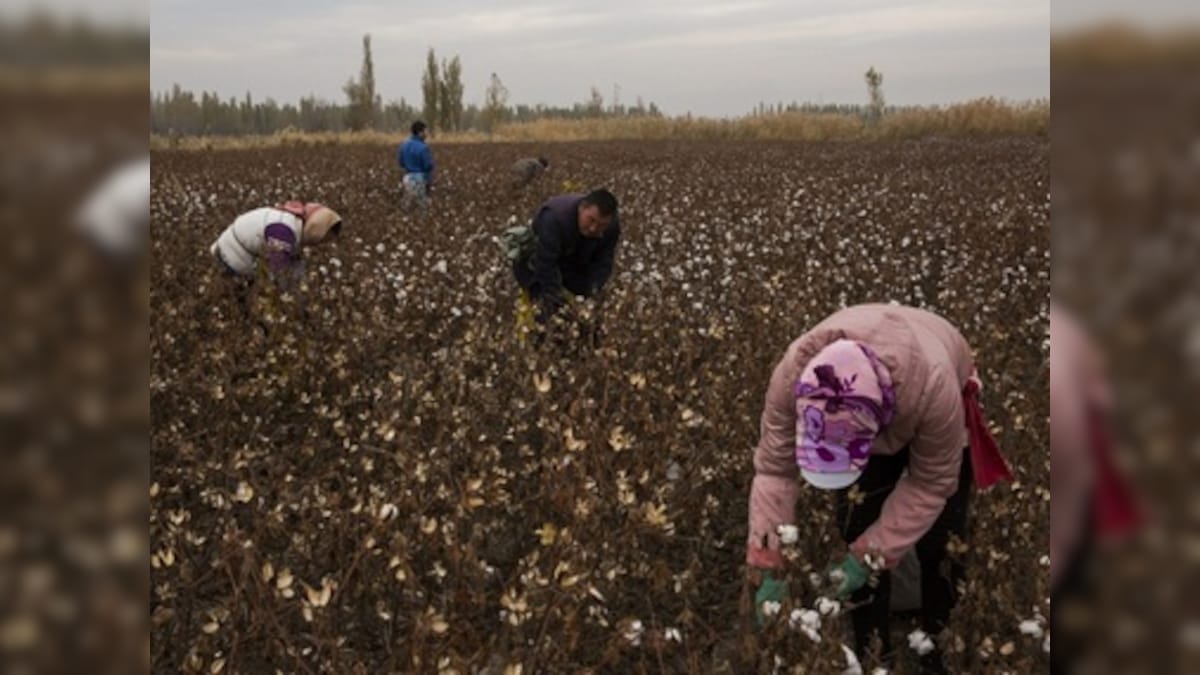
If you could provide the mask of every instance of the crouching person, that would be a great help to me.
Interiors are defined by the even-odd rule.
[[[747,561],[758,584],[755,605],[760,617],[763,602],[781,602],[788,594],[779,572],[783,564],[777,527],[796,523],[794,511],[801,485],[835,492],[836,522],[845,547],[833,552],[834,565],[828,572],[838,597],[850,601],[856,653],[867,663],[878,642],[883,666],[891,668],[894,660],[889,631],[890,572],[913,549],[921,567],[921,628],[934,639],[946,628],[966,569],[963,558],[949,553],[951,539],[966,540],[972,483],[981,488],[1012,476],[986,426],[978,400],[980,388],[970,347],[959,331],[943,318],[921,309],[886,305],[860,305],[836,312],[791,344],[770,379],[754,463],[755,474],[750,495]],[[921,656],[920,673],[946,673],[937,648]]]
[[[256,278],[263,274],[285,289],[295,288],[304,275],[302,249],[333,240],[341,233],[342,219],[335,211],[321,204],[292,201],[269,207],[261,207],[242,214],[227,227],[210,247],[211,253],[228,278],[234,282],[236,297],[243,310],[247,309],[249,291]]]

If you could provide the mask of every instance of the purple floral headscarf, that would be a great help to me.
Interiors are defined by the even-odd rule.
[[[872,443],[894,415],[895,397],[890,374],[871,349],[865,345],[848,339],[840,339],[825,347],[805,367],[795,386],[797,420],[796,439],[796,460],[801,469],[811,473],[842,473],[861,472],[868,460]]]

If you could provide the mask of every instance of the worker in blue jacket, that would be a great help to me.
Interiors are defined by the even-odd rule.
[[[399,148],[397,154],[398,163],[405,173],[402,183],[406,204],[414,203],[423,208],[428,206],[434,182],[434,163],[432,153],[426,142],[428,127],[423,121],[417,120],[411,126],[411,135]]]

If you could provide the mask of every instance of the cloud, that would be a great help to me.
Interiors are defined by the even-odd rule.
[[[152,89],[160,90],[175,81],[192,90],[244,91],[288,101],[309,93],[340,100],[342,84],[359,70],[362,34],[372,34],[378,82],[384,98],[420,97],[419,82],[427,47],[443,56],[461,55],[468,100],[482,93],[489,72],[496,71],[512,91],[513,102],[562,104],[581,99],[593,82],[606,91],[617,82],[631,101],[639,92],[665,109],[723,113],[746,109],[759,99],[858,99],[862,64],[873,62],[887,70],[896,101],[953,101],[982,89],[1016,98],[1048,96],[1049,0],[898,0],[818,0],[612,0],[601,5],[589,0],[446,0],[423,8],[383,1],[265,0],[235,11],[241,0],[210,0],[202,5],[171,0],[152,0]],[[781,63],[817,63],[822,67],[798,73]]]
[[[791,40],[815,39],[860,41],[869,39],[898,38],[913,35],[969,30],[983,31],[1016,26],[1034,26],[1049,20],[1049,7],[1036,5],[984,6],[971,6],[960,3],[928,3],[923,5],[900,7],[883,7],[791,20],[779,20],[778,16],[758,24],[715,29],[710,28],[657,36],[623,43],[622,47],[633,49],[660,47],[722,47]]]
[[[230,45],[225,47],[213,46],[203,46],[172,48],[151,46],[150,53],[152,63],[157,62],[184,64],[208,64],[245,63],[255,61],[266,61],[300,52],[304,46],[298,41],[273,41],[254,44]]]
[[[723,3],[707,5],[691,5],[678,8],[675,12],[684,16],[707,18],[717,18],[726,17],[768,9],[777,5],[777,3],[761,1],[751,1],[736,3]]]

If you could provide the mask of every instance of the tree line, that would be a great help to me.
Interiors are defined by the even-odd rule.
[[[429,49],[421,81],[422,100],[418,103],[402,98],[385,103],[376,86],[370,35],[363,37],[363,61],[357,78],[351,78],[343,87],[345,102],[331,101],[313,96],[302,97],[297,103],[280,103],[270,98],[255,100],[249,91],[242,97],[221,98],[217,93],[202,92],[198,95],[176,84],[169,92],[155,92],[150,99],[152,133],[192,135],[244,135],[269,134],[289,128],[309,132],[333,132],[371,129],[389,132],[404,132],[414,119],[424,119],[435,131],[473,131],[490,132],[504,122],[522,122],[548,118],[573,119],[608,117],[661,116],[663,112],[652,102],[647,104],[639,97],[634,105],[621,104],[618,86],[609,100],[594,85],[585,100],[566,106],[510,104],[508,90],[495,72],[491,74],[481,104],[464,104],[463,68],[459,56],[438,61],[434,48]]]
[[[587,99],[568,106],[509,104],[509,92],[497,74],[492,72],[481,105],[464,103],[463,69],[459,55],[439,61],[433,48],[429,48],[421,80],[422,101],[419,106],[403,98],[385,104],[376,87],[370,34],[363,36],[363,59],[358,77],[349,79],[342,88],[347,100],[342,104],[308,95],[297,102],[281,104],[270,98],[256,102],[248,91],[243,98],[222,99],[215,93],[202,92],[199,97],[176,84],[169,93],[154,93],[151,100],[151,133],[193,135],[260,135],[290,129],[308,132],[329,132],[373,130],[402,133],[416,118],[423,118],[436,132],[469,130],[490,133],[505,122],[523,122],[541,119],[574,119],[645,116],[662,117],[662,113],[653,102],[646,106],[640,95],[633,106],[620,103],[620,88],[616,85],[608,102],[598,88],[592,86]],[[871,67],[864,75],[868,91],[868,104],[759,103],[750,113],[753,117],[795,112],[858,115],[874,125],[886,114],[904,109],[886,105],[882,91],[883,74]]]

